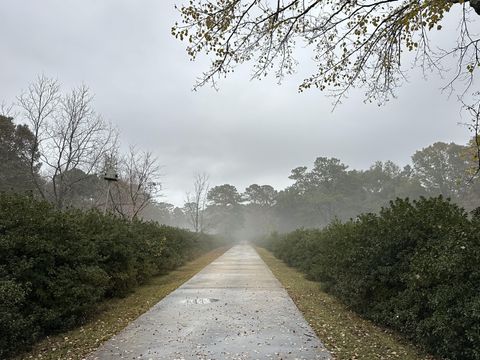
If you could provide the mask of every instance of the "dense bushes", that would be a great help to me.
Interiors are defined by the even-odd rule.
[[[213,247],[217,242],[209,236],[198,236],[188,231],[141,221],[128,221],[109,215],[104,215],[96,211],[83,212],[78,210],[59,212],[46,202],[39,202],[25,196],[0,194],[0,359],[15,349],[21,349],[44,335],[70,327],[83,321],[99,302],[107,297],[122,296],[153,275],[173,269],[194,256]]]
[[[305,272],[310,278],[322,282],[326,290],[338,297],[353,309],[376,322],[395,329],[423,346],[431,352],[448,359],[480,359],[480,216],[475,212],[470,216],[462,209],[440,197],[411,202],[398,199],[378,214],[365,214],[347,223],[336,222],[322,230],[298,230],[285,235],[274,234],[263,241],[281,259]]]

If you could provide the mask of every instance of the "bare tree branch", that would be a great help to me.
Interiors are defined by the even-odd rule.
[[[133,146],[131,146],[128,153],[124,158],[120,160],[120,179],[115,186],[115,191],[111,198],[115,212],[124,217],[130,219],[137,218],[142,211],[157,197],[159,196],[161,191],[160,174],[160,167],[158,163],[158,159],[150,152],[145,152],[139,151]]]
[[[36,155],[38,151],[42,152],[42,146],[46,139],[47,123],[52,120],[58,108],[60,101],[60,96],[59,92],[60,86],[56,80],[47,78],[45,75],[41,75],[17,99],[19,105],[22,111],[23,115],[29,126],[34,136],[34,140],[30,152],[30,159],[29,163],[31,176],[34,183],[41,196],[45,199],[47,199],[43,186],[39,181],[36,175],[37,165]]]
[[[18,98],[18,104],[34,135],[34,142],[31,150],[30,165],[33,180],[39,192],[43,198],[53,201],[58,208],[64,208],[74,185],[99,170],[104,155],[117,146],[117,131],[93,111],[93,99],[88,88],[84,85],[72,90],[71,93],[61,96],[60,87],[57,81],[42,75]],[[42,172],[47,181],[47,185],[40,183],[35,175],[38,168],[36,155],[40,151],[40,161],[44,167]],[[77,172],[75,177],[69,176],[73,171]]]
[[[480,65],[478,61],[478,35],[470,31],[472,21],[477,20],[477,14],[472,15],[471,7],[478,13],[480,9],[480,0],[463,1],[457,0],[304,0],[222,0],[208,1],[198,0],[177,8],[182,18],[172,29],[172,35],[188,42],[187,53],[193,60],[201,53],[211,56],[211,66],[197,82],[196,87],[209,83],[215,86],[218,78],[228,75],[239,63],[253,62],[253,78],[261,78],[272,70],[280,80],[295,70],[297,62],[294,58],[294,49],[301,43],[312,49],[317,71],[305,79],[299,87],[300,91],[313,87],[329,91],[335,98],[335,104],[339,103],[353,86],[366,88],[366,100],[383,103],[394,96],[394,92],[405,80],[405,73],[411,67],[402,63],[407,52],[415,53],[414,64],[421,67],[424,72],[434,70],[444,73],[447,69],[442,65],[454,59],[459,67],[447,84],[446,89],[459,85],[458,91],[464,94],[472,84],[474,71]],[[454,6],[462,9],[457,45],[450,49],[438,49],[431,46],[429,37],[431,32],[441,30],[443,19]]]
[[[193,193],[187,192],[186,197],[185,207],[190,223],[192,227],[196,233],[200,232],[204,232],[206,230],[205,215],[205,211],[207,204],[207,196],[209,189],[209,184],[208,182],[209,178],[207,174],[203,173],[201,174],[196,174],[194,177],[194,188]]]

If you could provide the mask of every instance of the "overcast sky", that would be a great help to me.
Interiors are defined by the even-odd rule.
[[[196,78],[206,68],[207,62],[190,62],[184,50],[184,45],[170,35],[171,25],[179,18],[173,8],[175,0],[88,0],[76,1],[0,0],[0,100],[11,101],[40,73],[57,78],[65,90],[85,82],[95,94],[95,109],[119,128],[123,144],[135,144],[140,148],[154,152],[162,165],[165,200],[179,205],[183,203],[185,191],[190,188],[194,172],[209,173],[211,185],[231,183],[241,191],[251,183],[270,184],[279,189],[289,184],[288,176],[291,169],[303,165],[310,166],[317,156],[337,157],[352,168],[368,168],[375,160],[392,160],[401,165],[407,164],[413,152],[437,141],[466,143],[469,132],[457,123],[461,121],[458,104],[438,91],[442,83],[435,75],[425,81],[416,73],[412,73],[410,80],[398,93],[398,98],[382,107],[372,104],[364,105],[361,91],[355,92],[332,113],[331,100],[315,89],[298,95],[296,86],[308,73],[308,52],[301,54],[299,73],[278,85],[274,78],[258,81],[249,81],[249,66],[244,66],[220,84],[220,91],[204,88],[196,92],[191,91]]]

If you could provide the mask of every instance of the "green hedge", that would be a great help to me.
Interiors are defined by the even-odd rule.
[[[335,222],[323,230],[299,230],[283,235],[273,234],[262,243],[288,264],[302,270],[310,278],[321,282],[326,290],[342,300],[347,305],[364,316],[380,324],[393,328],[427,349],[431,353],[447,359],[480,359],[480,211],[475,211],[469,216],[464,210],[440,197],[412,201],[397,199],[378,214],[365,214],[345,223]]]
[[[43,336],[80,324],[95,309],[97,304],[108,297],[124,296],[153,275],[169,271],[197,255],[219,245],[218,241],[207,235],[198,236],[188,231],[138,220],[127,221],[111,215],[104,215],[96,211],[83,212],[78,210],[57,211],[49,204],[24,196],[0,193],[0,358],[5,358],[16,349],[23,349]]]

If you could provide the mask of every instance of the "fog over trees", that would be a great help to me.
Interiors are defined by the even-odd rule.
[[[411,163],[402,168],[391,161],[377,161],[366,170],[351,169],[338,158],[317,157],[311,166],[300,166],[293,169],[288,177],[294,182],[284,189],[275,189],[267,184],[252,184],[242,191],[231,184],[216,185],[209,190],[205,208],[201,212],[202,220],[209,224],[208,231],[238,238],[253,238],[276,231],[285,232],[301,227],[310,228],[323,227],[335,220],[346,221],[362,213],[377,212],[395,198],[416,198],[442,195],[470,211],[476,208],[480,199],[480,185],[471,179],[476,169],[476,146],[472,144],[462,145],[451,143],[437,142],[413,153]],[[192,207],[191,202],[186,202],[183,209],[167,203],[154,204],[148,212],[148,218],[157,220],[166,224],[196,228],[189,219]]]
[[[478,172],[478,148],[474,138],[466,145],[437,142],[415,152],[411,157],[411,163],[402,168],[391,161],[376,161],[366,170],[352,169],[339,158],[312,155],[313,165],[294,167],[288,177],[292,184],[282,189],[276,189],[269,184],[252,184],[241,190],[233,184],[211,184],[207,172],[193,175],[191,189],[186,189],[184,206],[176,206],[161,198],[161,163],[151,152],[131,145],[127,151],[122,151],[118,139],[118,131],[94,111],[92,94],[86,85],[75,88],[70,92],[62,93],[59,82],[41,75],[19,97],[14,107],[16,119],[1,115],[0,122],[2,139],[0,153],[2,160],[2,191],[26,192],[51,202],[59,209],[72,207],[85,209],[96,208],[113,213],[125,219],[141,218],[169,225],[190,229],[197,233],[218,233],[230,238],[253,238],[276,231],[285,232],[298,228],[323,227],[336,220],[344,221],[366,212],[377,212],[396,197],[413,199],[441,195],[470,210],[476,207],[480,198],[480,188],[476,176]],[[114,171],[117,181],[110,183],[103,178],[107,171]]]

